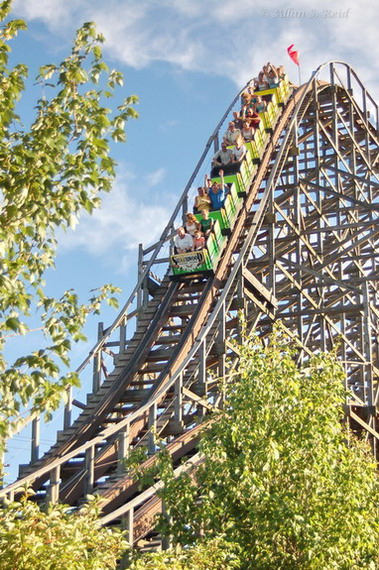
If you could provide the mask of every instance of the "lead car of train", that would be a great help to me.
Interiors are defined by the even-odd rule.
[[[171,280],[179,280],[199,274],[212,275],[216,268],[227,240],[233,229],[236,220],[241,209],[270,136],[281,113],[282,109],[290,94],[291,88],[286,75],[280,82],[277,87],[257,92],[261,96],[267,101],[266,111],[259,113],[261,120],[255,132],[253,141],[245,142],[247,150],[244,160],[239,164],[235,172],[224,175],[224,181],[230,189],[224,201],[224,207],[220,210],[209,212],[209,216],[214,220],[213,229],[206,242],[206,247],[201,250],[179,254],[175,253],[169,257],[171,269],[170,276]],[[212,177],[210,182],[220,182],[220,178]],[[197,214],[197,219],[201,220],[201,215]]]

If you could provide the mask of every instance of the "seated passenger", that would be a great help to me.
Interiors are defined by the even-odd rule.
[[[276,68],[278,76],[279,76],[279,80],[285,79],[286,73],[284,66],[280,65],[282,66],[280,66]]]
[[[266,105],[267,107],[266,101],[263,100],[261,96],[257,96],[256,98],[255,105],[255,111],[258,113],[264,112],[266,109]]]
[[[193,245],[193,239],[191,235],[186,232],[184,227],[179,227],[177,230],[177,234],[174,238],[174,245],[175,253],[183,253],[192,251]]]
[[[238,111],[234,111],[233,114],[233,121],[236,128],[237,129],[241,129],[242,127],[242,119],[239,112]]]
[[[185,216],[185,221],[184,228],[185,226],[185,231],[193,237],[195,233],[199,228],[200,227],[198,222],[194,214],[192,213],[187,213]]]
[[[202,214],[202,218],[200,220],[200,228],[205,238],[207,238],[211,232],[211,231],[213,227],[213,221],[214,220],[209,217],[209,212],[208,210],[204,210],[201,214]]]
[[[213,156],[211,164],[212,166],[211,176],[214,176],[213,171],[217,170],[221,167],[225,167],[233,162],[233,154],[232,150],[227,148],[227,145],[225,141],[222,141],[221,145],[221,149]]]
[[[224,205],[224,192],[222,188],[220,188],[219,183],[215,182],[214,181],[211,187],[209,195],[211,200],[211,210],[220,210]],[[234,155],[233,156],[233,162],[235,162]]]
[[[235,144],[236,139],[240,137],[240,130],[236,128],[236,127],[233,121],[232,121],[230,122],[229,123],[228,128],[223,138],[223,142],[224,140],[228,146],[234,146]]]
[[[248,108],[244,117],[244,121],[248,121],[251,127],[252,126],[256,130],[259,126],[261,119],[256,111],[255,112],[253,108]]]
[[[240,164],[245,157],[247,150],[246,146],[242,143],[244,143],[242,136],[236,141],[236,145],[234,149],[233,148],[234,161]]]
[[[255,131],[254,127],[251,126],[249,120],[248,122],[247,120],[243,122],[243,127],[241,130],[241,135],[243,138],[245,142],[249,142],[253,140],[254,138]]]
[[[193,240],[193,251],[197,251],[202,250],[205,246],[205,242],[206,244],[205,238],[200,230],[196,230]]]
[[[254,81],[254,89],[258,91],[265,90],[269,88],[269,86],[267,78],[265,75],[264,71],[260,71],[257,77]]]
[[[249,90],[242,92],[241,97],[241,105],[242,107],[248,104],[250,101],[251,96]]]
[[[211,201],[208,194],[208,188],[206,187],[199,187],[198,190],[198,194],[195,198],[194,203],[194,209],[193,207],[194,214],[199,214],[202,210],[207,209],[209,210],[211,206]]]
[[[249,90],[251,98],[251,104],[255,104],[257,102],[258,96],[255,92],[252,86],[251,88],[250,86]]]
[[[249,96],[245,98],[241,107],[241,117],[243,118],[246,114],[247,110],[254,107],[254,102],[253,100],[255,96],[251,95],[247,95]]]

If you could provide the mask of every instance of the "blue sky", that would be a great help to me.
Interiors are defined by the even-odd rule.
[[[137,248],[139,241],[148,246],[159,237],[213,129],[235,93],[269,61],[285,66],[292,81],[298,82],[298,69],[287,56],[287,48],[291,43],[299,50],[303,81],[323,62],[336,59],[345,61],[353,66],[373,96],[377,98],[379,88],[377,31],[379,10],[375,0],[365,0],[361,2],[326,0],[304,0],[287,4],[271,0],[133,0],[15,0],[13,15],[27,20],[29,29],[12,42],[13,60],[29,64],[31,93],[20,106],[26,124],[34,102],[41,94],[32,82],[41,64],[60,62],[69,51],[74,32],[84,21],[94,21],[105,36],[104,56],[108,63],[124,73],[125,81],[122,95],[138,94],[140,119],[127,123],[127,144],[114,146],[114,155],[119,165],[113,192],[104,198],[102,208],[91,218],[84,216],[75,231],[61,236],[56,270],[49,275],[50,288],[58,294],[71,287],[77,288],[85,300],[89,289],[109,281],[123,289],[121,300],[125,300],[136,282]],[[87,331],[89,343],[76,348],[74,363],[79,364],[96,339],[96,323],[93,319]],[[22,457],[26,434],[11,444],[8,461],[13,464]],[[106,312],[102,318],[107,326],[115,315]]]

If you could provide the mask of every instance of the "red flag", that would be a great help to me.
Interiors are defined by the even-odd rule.
[[[287,48],[287,51],[289,56],[296,65],[300,66],[299,59],[299,52],[293,49],[294,45],[294,43]]]

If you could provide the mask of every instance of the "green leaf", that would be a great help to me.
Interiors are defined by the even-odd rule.
[[[17,332],[20,330],[20,323],[19,319],[15,317],[11,317],[6,320],[5,325],[7,329]]]

